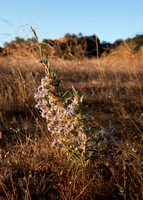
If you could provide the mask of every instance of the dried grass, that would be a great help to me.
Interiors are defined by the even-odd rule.
[[[115,133],[118,139],[122,141],[124,145],[124,149],[119,149],[116,162],[109,161],[106,165],[105,171],[100,171],[96,165],[90,165],[84,173],[79,174],[76,165],[69,166],[66,155],[63,155],[58,149],[51,146],[51,142],[52,138],[47,131],[46,125],[45,121],[41,118],[39,113],[35,110],[34,93],[40,82],[40,80],[44,75],[44,70],[36,57],[31,56],[27,57],[17,56],[0,57],[0,68],[1,72],[0,77],[0,129],[1,133],[0,144],[1,148],[0,171],[0,198],[13,199],[61,199],[65,200],[100,199],[136,199],[141,200],[143,196],[142,183],[142,176],[143,124],[143,66],[142,51],[138,52],[138,54],[134,54],[129,47],[124,46],[105,57],[94,59],[88,59],[67,61],[63,60],[51,60],[52,68],[60,70],[59,75],[63,75],[63,81],[61,91],[62,92],[69,88],[73,85],[84,97],[84,103],[87,107],[86,112],[91,122],[99,128],[112,126],[116,126]]]

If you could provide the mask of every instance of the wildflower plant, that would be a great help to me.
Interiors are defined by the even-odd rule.
[[[82,104],[83,102],[83,96],[79,97],[78,93],[72,85],[72,89],[69,90],[63,95],[60,94],[59,89],[61,78],[58,78],[57,73],[58,75],[58,70],[54,72],[51,71],[49,62],[47,58],[43,54],[42,49],[37,37],[35,30],[31,28],[35,36],[38,46],[40,50],[41,58],[42,58],[41,62],[45,67],[45,77],[41,79],[41,84],[38,88],[37,92],[34,96],[36,103],[35,107],[40,111],[42,117],[46,120],[47,124],[47,128],[49,132],[53,135],[54,140],[52,141],[52,145],[58,147],[64,152],[68,154],[69,158],[68,160],[80,164],[83,166],[87,166],[89,162],[94,162],[99,163],[103,162],[105,158],[109,158],[114,159],[114,156],[112,154],[112,148],[114,148],[114,143],[111,137],[112,130],[103,130],[96,132],[94,127],[92,127],[88,121],[88,118],[83,114],[84,108]],[[69,97],[69,93],[72,94]]]

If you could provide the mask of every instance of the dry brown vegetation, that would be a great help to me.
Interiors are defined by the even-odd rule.
[[[141,200],[143,196],[142,184],[143,132],[143,52],[134,53],[130,47],[124,45],[111,53],[107,56],[96,59],[86,59],[80,60],[76,59],[71,61],[58,59],[56,60],[50,60],[52,69],[60,68],[59,75],[63,77],[63,81],[61,87],[61,93],[73,85],[84,97],[84,104],[86,107],[85,113],[93,124],[99,129],[106,127],[115,126],[115,133],[117,138],[123,142],[124,149],[119,149],[116,162],[110,161],[104,165],[108,168],[101,172],[96,166],[91,164],[87,170],[79,175],[77,167],[68,163],[66,155],[62,154],[57,148],[53,148],[51,144],[51,136],[47,133],[46,123],[35,108],[34,93],[40,84],[40,80],[44,75],[44,68],[37,58],[31,55],[23,57],[20,53],[16,56],[11,55],[0,58],[0,145],[1,149],[0,156],[0,199],[59,199],[67,200],[98,199],[134,199]]]

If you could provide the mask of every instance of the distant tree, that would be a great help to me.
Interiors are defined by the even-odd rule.
[[[116,45],[120,45],[123,41],[123,39],[118,39],[113,43]]]
[[[2,53],[3,49],[4,48],[0,47],[0,53]]]
[[[134,44],[135,45],[135,49],[133,50],[139,50],[142,45],[143,47],[143,35],[137,35],[132,39],[131,40]]]
[[[77,37],[76,34],[73,33],[72,36],[72,38],[76,38]]]
[[[137,34],[133,39],[136,40],[143,40],[143,35],[142,34],[140,35]]]
[[[27,41],[27,42],[36,43],[36,40],[33,36],[32,38],[28,38]]]
[[[65,36],[65,37],[69,38],[67,37],[71,37],[71,34],[70,33],[66,33]]]
[[[25,43],[25,40],[23,38],[15,37],[15,40],[12,42],[16,42],[18,44]]]
[[[82,33],[80,32],[78,35],[78,37],[83,37]]]
[[[104,41],[103,40],[101,44],[104,45],[109,44],[109,42]]]

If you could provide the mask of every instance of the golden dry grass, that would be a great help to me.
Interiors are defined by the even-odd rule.
[[[62,93],[73,85],[84,97],[84,104],[86,107],[85,113],[93,124],[97,126],[97,130],[104,127],[116,126],[115,133],[117,138],[123,142],[124,149],[119,149],[116,162],[109,161],[104,165],[108,168],[101,172],[96,165],[90,165],[87,170],[79,176],[77,167],[73,165],[69,166],[66,155],[63,155],[57,148],[53,148],[51,144],[52,138],[47,132],[46,123],[35,109],[34,93],[40,84],[40,80],[44,75],[44,69],[38,61],[38,58],[29,55],[24,57],[20,55],[3,57],[0,58],[0,68],[1,72],[0,77],[0,128],[1,136],[0,141],[1,149],[0,172],[0,198],[13,199],[61,199],[65,200],[80,199],[136,199],[141,200],[143,196],[142,186],[142,182],[143,130],[143,66],[142,51],[138,52],[138,54],[134,54],[129,47],[124,46],[113,52],[108,56],[97,59],[88,59],[67,61],[63,60],[51,60],[51,66],[53,70],[59,68],[59,75],[63,77],[63,81],[60,88]]]

